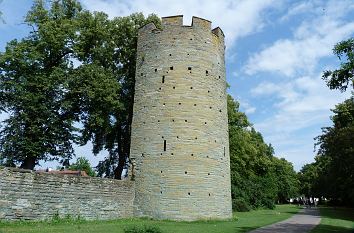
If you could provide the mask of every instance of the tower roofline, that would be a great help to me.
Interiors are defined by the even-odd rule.
[[[211,21],[200,17],[194,16],[192,16],[192,21],[191,25],[183,25],[183,15],[176,15],[174,16],[170,16],[162,17],[161,20],[163,28],[162,30],[158,29],[154,23],[150,23],[140,28],[139,31],[150,32],[158,30],[159,31],[163,31],[165,27],[175,26],[186,27],[190,27],[204,30],[208,30],[212,32],[212,33],[220,38],[224,38],[225,36],[223,32],[220,27],[217,27],[213,29],[211,29]]]

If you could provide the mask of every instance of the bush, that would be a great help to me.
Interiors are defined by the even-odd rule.
[[[266,198],[263,202],[264,207],[268,209],[275,209],[276,206],[275,205],[274,201],[267,199]]]
[[[162,233],[162,230],[156,226],[131,226],[133,227],[129,227],[125,229],[124,228],[124,233]]]
[[[232,200],[232,206],[233,210],[240,212],[247,212],[251,210],[251,206],[243,199],[242,198],[239,198]]]

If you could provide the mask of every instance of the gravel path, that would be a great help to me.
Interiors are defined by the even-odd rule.
[[[255,230],[248,232],[251,233],[284,233],[282,232],[291,233],[304,233],[308,232],[320,223],[321,218],[320,217],[319,212],[317,208],[309,208],[301,210],[298,214],[293,215],[292,217],[288,219],[274,224],[259,228]]]

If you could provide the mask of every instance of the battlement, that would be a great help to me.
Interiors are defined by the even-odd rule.
[[[191,25],[183,25],[183,15],[177,15],[175,16],[171,16],[163,17],[161,18],[163,29],[170,27],[174,27],[178,26],[183,27],[188,27],[207,31],[211,31],[212,33],[221,39],[225,38],[224,37],[224,34],[220,27],[217,27],[213,29],[211,29],[211,21],[198,17],[194,16],[192,17],[192,21]],[[162,31],[157,29],[157,27],[152,23],[150,23],[140,28],[140,31],[145,32],[151,32]]]

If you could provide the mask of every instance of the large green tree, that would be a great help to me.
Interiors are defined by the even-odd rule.
[[[326,197],[330,197],[334,199],[338,199],[345,204],[354,205],[354,135],[354,95],[351,98],[337,105],[333,111],[335,113],[331,118],[333,122],[333,126],[322,128],[322,135],[318,136],[316,145],[319,146],[318,153],[321,158],[320,161],[324,164],[319,171],[320,175],[319,179],[326,181],[325,189],[320,190]]]
[[[109,156],[98,167],[99,174],[119,178],[129,155],[130,139],[130,128],[134,93],[136,49],[138,28],[150,22],[160,25],[159,17],[152,15],[146,18],[141,14],[135,14],[125,17],[109,19],[107,15],[101,12],[92,13],[83,9],[76,0],[60,0],[52,1],[48,8],[46,2],[37,0],[27,15],[26,22],[32,29],[29,36],[19,41],[15,40],[9,42],[4,53],[0,53],[0,108],[9,113],[10,118],[3,123],[0,138],[0,159],[7,165],[21,164],[22,167],[32,169],[39,160],[60,160],[65,164],[73,155],[73,142],[83,145],[91,140],[93,144],[93,153],[96,154],[106,148],[109,152]]]
[[[247,116],[239,110],[239,103],[233,99],[229,94],[228,97],[228,108],[229,130],[230,154],[231,180],[232,188],[233,207],[237,210],[241,211],[261,207],[273,208],[276,201],[285,202],[288,198],[293,197],[297,194],[298,182],[297,176],[291,164],[284,159],[279,159],[273,156],[274,152],[273,147],[265,143],[261,134],[255,130],[247,118]]]
[[[340,59],[341,63],[340,68],[332,71],[325,71],[323,74],[323,78],[327,84],[330,89],[338,89],[344,91],[349,87],[347,86],[354,88],[354,38],[350,38],[349,40],[342,41],[335,45],[333,52]]]
[[[0,135],[0,147],[1,159],[8,165],[14,165],[20,163],[23,168],[33,169],[38,160],[69,159],[73,156],[73,150],[72,143],[76,141],[76,137],[72,132],[74,131],[72,114],[68,110],[68,104],[64,97],[67,90],[67,80],[71,75],[73,68],[69,61],[69,57],[72,52],[71,45],[74,41],[75,33],[72,23],[78,16],[81,9],[78,3],[72,1],[54,2],[49,10],[45,10],[43,1],[37,1],[27,15],[25,22],[33,28],[28,37],[19,40],[12,40],[7,44],[5,52],[0,54],[0,107],[10,115],[2,124]]]

